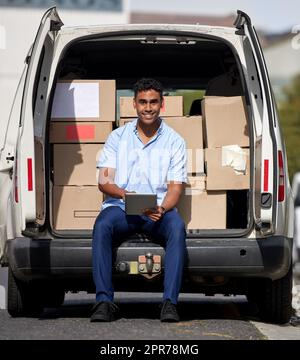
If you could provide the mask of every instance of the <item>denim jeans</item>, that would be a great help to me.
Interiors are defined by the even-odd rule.
[[[140,216],[126,215],[122,209],[116,206],[110,206],[102,211],[96,219],[93,231],[92,253],[93,269],[93,277],[96,288],[96,301],[113,301],[114,293],[112,282],[112,255],[113,241],[121,239],[137,232],[142,232],[156,239],[163,240],[165,249],[164,266],[164,289],[163,300],[169,299],[172,303],[176,304],[180,290],[184,263],[186,255],[186,233],[183,221],[177,211],[173,209],[165,213],[162,219],[155,222],[146,216]]]

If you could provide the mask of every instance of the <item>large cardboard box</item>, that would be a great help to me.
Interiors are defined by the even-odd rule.
[[[50,125],[50,143],[98,143],[105,142],[107,138],[112,131],[112,122],[52,122]]]
[[[97,186],[54,186],[53,191],[53,225],[54,229],[58,230],[81,229],[92,229],[96,218],[100,211],[103,198],[103,194],[99,190]]]
[[[207,190],[230,190],[249,189],[250,185],[250,165],[249,150],[248,148],[242,149],[237,153],[225,151],[227,147],[211,149],[205,149],[205,161],[207,177],[206,182]],[[230,164],[232,165],[225,165]]]
[[[183,193],[179,202],[177,208],[185,223],[188,230],[195,229],[226,229],[226,191],[204,191],[200,192],[192,190],[191,196],[185,192]]]
[[[80,144],[54,144],[54,151],[53,163],[54,173],[54,184],[63,186],[68,185],[98,185],[98,180],[97,175],[96,162],[103,148],[103,144]]]
[[[186,116],[181,117],[170,117],[164,118],[165,123],[172,128],[184,139],[186,143],[187,153],[187,172],[192,173],[199,174],[204,173],[204,163],[203,140],[203,130],[202,116]]]
[[[207,96],[202,101],[202,113],[204,117],[204,137],[205,147],[212,148],[220,147],[224,145],[238,145],[241,147],[249,147],[249,134],[245,107],[244,98],[239,96],[230,97]]]
[[[164,96],[164,105],[160,112],[160,115],[164,117],[171,116],[182,116],[183,114],[183,97],[181,96]],[[133,106],[133,97],[120,97],[120,116],[121,118],[132,117],[136,117],[137,113]]]
[[[203,129],[202,116],[183,116],[179,117],[169,117],[163,118],[166,124],[172,128],[185,140],[187,149],[187,171],[189,174],[192,173],[199,174],[204,173],[204,162],[203,139]],[[122,126],[129,122],[133,120],[132,118],[121,118],[119,121],[119,126]]]
[[[61,80],[57,82],[55,92],[52,108],[51,121],[98,121],[111,122],[115,121],[115,101],[116,87],[115,80]]]

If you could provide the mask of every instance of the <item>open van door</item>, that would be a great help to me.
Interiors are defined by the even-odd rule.
[[[45,42],[54,44],[55,39],[60,29],[63,24],[59,17],[55,7],[53,7],[46,11],[42,18],[33,44],[25,60],[25,68],[20,81],[15,97],[7,126],[0,123],[1,131],[5,132],[4,142],[0,146],[0,261],[4,263],[5,246],[6,240],[20,235],[25,228],[27,222],[35,222],[36,216],[35,169],[34,123],[33,118],[36,92],[37,80],[43,58],[45,56],[44,47]]]
[[[254,114],[254,126],[256,134],[255,153],[255,161],[256,175],[254,181],[254,215],[256,228],[264,234],[271,234],[274,230],[276,219],[276,213],[278,197],[279,195],[277,190],[280,177],[279,171],[277,171],[278,165],[282,160],[282,153],[278,152],[278,146],[274,130],[277,125],[277,121],[273,99],[273,95],[263,54],[255,29],[251,23],[249,16],[238,9],[235,25],[237,29],[236,34],[241,35],[246,59],[248,71],[246,75],[250,91],[250,98]]]

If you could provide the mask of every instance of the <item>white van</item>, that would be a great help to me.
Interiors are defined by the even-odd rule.
[[[145,24],[64,27],[54,6],[44,14],[34,42],[25,60],[25,68],[16,93],[7,128],[4,143],[0,145],[0,208],[1,264],[9,266],[8,311],[12,316],[32,315],[46,306],[63,304],[65,291],[94,291],[91,262],[91,229],[56,229],[53,225],[53,202],[54,174],[53,145],[48,141],[52,107],[57,81],[66,75],[67,69],[79,68],[85,79],[116,79],[117,98],[129,91],[136,80],[142,77],[152,77],[161,81],[169,94],[208,89],[212,80],[224,75],[228,62],[235,65],[245,104],[249,142],[249,185],[247,189],[226,192],[226,222],[223,228],[208,227],[187,229],[187,258],[182,291],[209,294],[243,294],[257,303],[261,318],[276,323],[287,323],[291,315],[293,225],[293,201],[288,175],[286,154],[275,103],[262,51],[254,28],[248,15],[239,10],[233,28],[195,25]],[[161,275],[148,282],[139,263],[150,252],[149,258],[161,256],[162,270],[164,250],[141,233],[121,242],[115,250],[114,286],[116,291],[162,291]],[[216,211],[210,215],[210,219],[218,218],[221,214]],[[192,220],[197,220],[197,206]]]

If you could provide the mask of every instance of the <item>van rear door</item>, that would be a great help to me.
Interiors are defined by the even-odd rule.
[[[242,42],[244,49],[247,66],[248,83],[250,91],[250,100],[252,104],[255,136],[256,140],[254,162],[255,162],[254,195],[254,213],[256,226],[262,233],[266,234],[273,233],[276,221],[276,212],[278,197],[277,189],[278,177],[277,164],[278,166],[278,159],[277,142],[274,129],[277,126],[271,87],[265,62],[260,44],[255,30],[248,15],[238,9],[238,15],[235,24],[237,29],[236,33],[242,37]]]
[[[53,45],[60,28],[63,25],[54,6],[45,12],[40,23],[34,42],[25,61],[25,67],[14,101],[9,120],[5,128],[0,130],[5,132],[4,141],[0,149],[0,243],[0,260],[2,260],[5,250],[5,245],[7,238],[13,238],[21,235],[22,231],[26,229],[26,223],[31,222],[35,222],[36,216],[35,166],[34,128],[33,117],[35,103],[37,80],[44,54],[44,45],[46,41],[49,47],[49,38]]]

